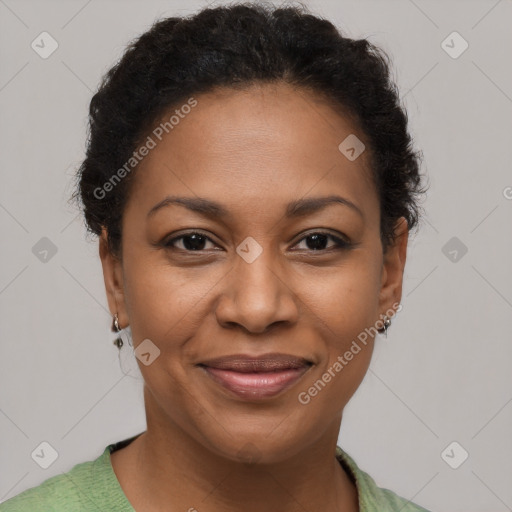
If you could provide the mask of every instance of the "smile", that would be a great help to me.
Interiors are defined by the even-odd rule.
[[[212,380],[238,397],[247,400],[261,400],[275,396],[289,388],[299,381],[302,377],[312,366],[311,362],[297,358],[292,359],[284,357],[280,358],[237,359],[233,358],[216,360],[209,364],[205,363],[198,365]]]

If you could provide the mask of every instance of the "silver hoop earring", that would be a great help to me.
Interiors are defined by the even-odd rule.
[[[387,330],[388,328],[391,324],[391,319],[386,315],[384,315],[382,321],[383,319],[383,328],[378,330],[379,333],[384,333],[386,338],[387,338]]]
[[[113,320],[112,331],[118,333],[118,336],[112,343],[118,347],[118,349],[121,349],[124,343],[120,335],[119,334],[120,333],[122,329],[120,328],[119,321],[117,313],[114,314]]]
[[[117,337],[112,343],[119,348],[117,352],[120,368],[124,375],[140,380],[140,370],[138,366],[136,357],[134,355],[131,329],[129,325],[124,328],[121,328],[119,322],[118,313],[114,314],[111,330],[117,333]],[[127,344],[131,349],[127,347],[121,350]]]

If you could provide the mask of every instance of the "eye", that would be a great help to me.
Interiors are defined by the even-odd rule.
[[[301,239],[297,244],[305,243],[306,247],[298,250],[308,250],[316,252],[321,251],[348,249],[354,244],[330,233],[318,231],[310,233]],[[177,237],[170,239],[162,244],[167,248],[181,250],[187,252],[199,252],[209,249],[205,246],[209,242],[215,246],[211,239],[203,233],[195,231],[183,234]],[[325,245],[329,238],[335,242],[330,247]],[[177,244],[181,243],[181,247]]]
[[[299,243],[305,243],[307,247],[303,250],[320,251],[326,251],[330,249],[345,249],[350,248],[352,244],[348,241],[341,238],[333,235],[327,232],[312,232],[307,235],[300,240]],[[324,247],[328,239],[332,239],[335,243],[329,247]]]
[[[191,233],[186,233],[174,238],[167,241],[164,244],[165,247],[173,249],[178,249],[191,252],[206,250],[204,246],[208,240],[213,244],[210,238],[200,232],[189,232]],[[176,247],[175,242],[182,241],[183,247]]]

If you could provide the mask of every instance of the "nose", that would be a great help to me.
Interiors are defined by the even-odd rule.
[[[272,254],[270,249],[266,248],[255,260],[249,263],[237,255],[235,259],[234,266],[223,281],[223,288],[220,300],[217,302],[216,313],[217,320],[223,327],[230,328],[237,326],[251,333],[264,333],[279,324],[294,324],[298,318],[298,298],[293,289],[293,284],[290,280],[290,273],[283,270],[282,265],[276,264],[276,259]]]

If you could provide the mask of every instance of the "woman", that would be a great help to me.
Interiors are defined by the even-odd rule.
[[[115,332],[127,328],[143,378],[147,431],[105,448],[103,454],[16,496],[0,506],[2,512],[18,510],[255,511],[415,511],[426,510],[377,485],[337,443],[343,409],[360,384],[368,368],[377,333],[385,333],[400,305],[408,236],[420,219],[417,198],[422,192],[419,161],[407,129],[407,118],[390,77],[386,55],[367,41],[344,38],[331,23],[308,14],[304,8],[276,8],[242,4],[203,10],[193,17],[163,19],[129,46],[120,62],[109,71],[90,104],[90,137],[86,157],[79,171],[77,191],[89,230],[97,235],[107,296]]]

